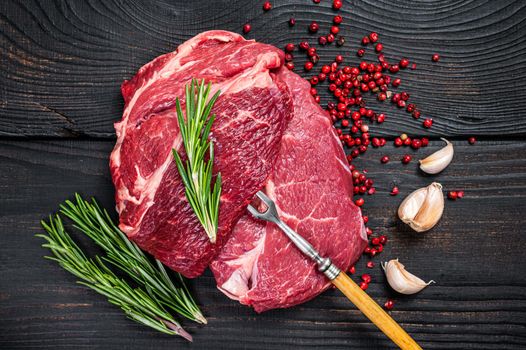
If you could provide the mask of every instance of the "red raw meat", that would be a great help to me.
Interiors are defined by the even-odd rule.
[[[253,307],[259,312],[270,309],[295,305],[313,298],[329,286],[329,281],[317,271],[315,264],[300,253],[277,227],[254,219],[247,215],[246,207],[258,190],[263,189],[277,204],[283,219],[341,268],[345,269],[359,257],[366,243],[361,212],[352,201],[352,179],[342,147],[328,115],[313,101],[307,81],[283,67],[283,53],[274,47],[244,39],[238,34],[222,31],[211,31],[200,34],[179,46],[177,51],[159,57],[141,68],[136,76],[122,85],[125,108],[122,120],[116,124],[117,143],[111,155],[110,164],[121,228],[130,238],[165,264],[188,277],[197,277],[210,263],[220,289],[230,297]],[[175,99],[184,97],[184,87],[192,78],[204,79],[213,83],[213,91],[221,90],[221,94],[212,111],[217,115],[211,134],[215,149],[214,173],[221,172],[223,181],[217,242],[212,245],[185,198],[184,189],[171,154],[172,148],[182,151],[175,110]]]
[[[264,191],[277,204],[280,217],[293,229],[305,238],[324,256],[330,257],[335,265],[346,271],[359,257],[367,242],[361,211],[352,201],[353,186],[352,177],[340,141],[335,132],[329,117],[315,102],[309,92],[310,85],[299,76],[283,68],[279,74],[289,87],[293,97],[293,116],[282,138],[280,153]],[[324,275],[318,272],[316,264],[299,251],[276,225],[255,219],[247,213],[239,221],[219,255],[211,264],[219,289],[232,298],[252,307],[259,312],[275,308],[283,308],[299,304],[311,299],[329,287],[330,283]]]
[[[142,248],[173,269],[189,277],[199,276],[224,244],[226,238],[254,195],[264,184],[276,159],[282,134],[291,115],[292,103],[287,87],[273,72],[282,66],[283,53],[275,47],[243,39],[239,34],[222,31],[204,32],[182,44],[177,51],[159,57],[141,68],[135,77],[122,85],[125,108],[122,120],[114,125],[118,139],[110,159],[110,167],[116,191],[117,210],[120,216],[120,228]],[[193,77],[213,83],[213,93],[219,89],[222,93],[211,112],[217,115],[211,133],[215,152],[214,173],[221,172],[223,181],[220,203],[219,224],[216,243],[212,245],[184,196],[184,188],[171,153],[172,147],[178,150],[182,147],[175,110],[175,99],[184,97],[184,87]]]

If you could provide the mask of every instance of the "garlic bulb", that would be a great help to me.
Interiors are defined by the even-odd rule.
[[[426,283],[421,279],[405,270],[404,265],[399,262],[398,259],[393,259],[386,263],[382,263],[382,268],[384,269],[389,285],[396,291],[403,294],[414,294],[420,291],[430,284],[435,282],[432,280]]]
[[[437,224],[442,215],[444,207],[444,198],[442,192],[442,185],[438,183],[434,182],[426,187],[416,190],[407,196],[400,205],[398,211],[399,218],[417,232],[423,232],[428,230]]]
[[[447,139],[441,138],[445,143],[446,141],[446,146],[425,158],[425,159],[419,161],[421,170],[429,174],[436,174],[440,172],[446,168],[450,163],[453,157],[454,153],[453,146]]]

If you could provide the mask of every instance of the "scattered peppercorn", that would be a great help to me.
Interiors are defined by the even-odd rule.
[[[434,62],[438,62],[440,58],[441,57],[437,54],[433,54],[432,57],[432,61]]]
[[[429,118],[427,119],[425,119],[423,123],[423,126],[426,128],[431,128],[432,124],[433,124],[433,120]]]
[[[370,283],[372,279],[371,275],[367,274],[362,274],[361,278],[363,282],[364,282],[368,284]]]
[[[411,162],[412,158],[411,156],[406,154],[402,157],[401,161],[403,164],[407,164]]]
[[[272,8],[272,4],[268,1],[266,1],[263,5],[263,9],[264,11],[268,11]]]
[[[340,0],[333,0],[333,4],[332,5],[333,9],[338,10],[342,7],[342,1]]]
[[[404,68],[404,69],[408,67],[409,65],[409,60],[405,58],[402,58],[399,63],[400,68]]]
[[[390,194],[391,196],[395,196],[399,194],[399,188],[396,186],[394,186],[391,191]]]
[[[381,158],[381,163],[385,164],[389,162],[389,157],[386,155]]]
[[[309,26],[309,31],[312,33],[316,33],[319,29],[319,24],[315,22],[312,22]]]
[[[392,310],[394,307],[394,301],[391,299],[387,299],[387,300],[384,304],[385,309],[390,310]]]
[[[243,27],[243,32],[246,34],[250,32],[251,30],[251,25],[247,23],[247,25],[246,23]]]
[[[375,267],[375,263],[373,261],[369,261],[366,263],[366,267],[371,269]]]
[[[449,191],[447,195],[448,198],[452,200],[456,200],[458,197],[458,193],[455,191]]]
[[[360,285],[359,285],[361,289],[365,291],[366,289],[367,291],[368,285],[368,284],[364,282],[360,282]]]
[[[301,42],[299,45],[299,48],[302,50],[307,51],[310,46],[308,42],[304,41],[305,42]]]
[[[469,137],[468,140],[469,144],[470,144],[472,145],[476,143],[476,138],[474,137]]]
[[[419,149],[422,145],[422,144],[421,140],[417,139],[413,139],[411,143],[411,147],[414,149]]]
[[[296,24],[296,19],[292,17],[291,17],[288,22],[288,24],[291,28],[292,27]]]

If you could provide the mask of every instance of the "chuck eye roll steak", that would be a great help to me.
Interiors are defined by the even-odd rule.
[[[283,52],[272,46],[245,39],[240,35],[225,31],[208,31],[200,34],[180,45],[176,51],[158,57],[141,68],[133,78],[123,83],[121,89],[125,104],[122,119],[115,124],[117,141],[110,158],[110,168],[115,189],[116,208],[120,219],[119,227],[130,239],[169,267],[190,278],[197,277],[210,265],[220,288],[225,294],[260,311],[294,305],[310,299],[328,287],[327,280],[315,270],[314,264],[300,254],[277,229],[248,217],[246,208],[258,190],[263,189],[276,201],[285,220],[324,254],[328,255],[342,268],[346,268],[358,258],[366,243],[360,209],[352,203],[352,180],[341,144],[336,136],[329,117],[310,96],[308,83],[284,67]],[[211,243],[185,197],[185,190],[171,152],[172,148],[184,155],[175,106],[176,97],[180,99],[184,110],[184,88],[194,78],[212,82],[212,94],[219,89],[221,93],[211,112],[217,116],[209,136],[214,143],[214,173],[222,172],[222,183],[216,244]]]

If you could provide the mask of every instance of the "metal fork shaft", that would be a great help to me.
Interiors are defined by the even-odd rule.
[[[335,266],[329,258],[320,256],[319,252],[305,239],[292,229],[280,219],[275,203],[260,190],[257,195],[267,207],[267,209],[264,213],[259,211],[251,205],[247,206],[249,211],[254,217],[275,223],[302,252],[317,263],[319,271],[325,274],[331,281],[335,279],[341,271],[338,267]]]
[[[331,280],[335,279],[341,271],[340,269],[333,264],[330,258],[320,256],[319,252],[305,239],[293,230],[285,223],[279,218],[275,218],[273,221],[289,238],[302,252],[317,263],[319,271],[323,273]]]

